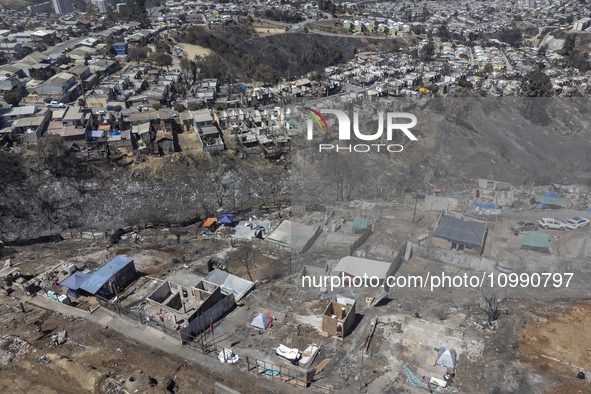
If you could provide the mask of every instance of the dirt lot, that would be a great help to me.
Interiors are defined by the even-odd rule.
[[[255,27],[255,31],[262,37],[272,35],[285,33],[285,28],[281,28],[261,27]]]
[[[196,55],[197,56],[206,56],[212,53],[213,52],[209,49],[198,45],[186,44],[188,43],[179,44],[182,46],[182,47],[186,57],[190,59],[194,59]]]
[[[152,348],[115,332],[77,318],[70,318],[27,305],[25,314],[16,312],[18,303],[9,297],[0,296],[3,305],[0,309],[0,360],[2,372],[0,382],[7,392],[72,393],[96,393],[117,392],[104,389],[110,384],[111,389],[124,385],[129,376],[141,370],[142,380],[137,392],[148,393],[196,393],[212,393],[216,381],[239,390],[244,393],[256,393],[267,390],[256,387],[255,376],[228,376]],[[73,343],[67,342],[58,347],[53,347],[51,339],[53,332],[66,330]],[[16,356],[10,348],[6,335],[11,335],[23,341],[14,350],[21,350]],[[41,324],[42,334],[36,333],[35,324]],[[5,354],[13,357],[9,363]]]
[[[520,350],[531,364],[544,371],[552,371],[567,375],[576,376],[580,367],[585,371],[591,370],[591,352],[587,352],[589,347],[586,339],[591,337],[591,305],[576,305],[562,312],[554,312],[546,310],[532,310],[538,321],[518,333]],[[542,357],[543,355],[554,359]]]

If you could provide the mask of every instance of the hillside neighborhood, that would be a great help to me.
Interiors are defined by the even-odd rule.
[[[482,2],[291,1],[287,0],[216,2],[148,0],[5,0],[0,6],[0,384],[9,392],[62,393],[382,393],[582,393],[591,391],[591,306],[589,298],[591,251],[591,123],[589,99],[591,72],[591,6],[584,1],[529,0]]]

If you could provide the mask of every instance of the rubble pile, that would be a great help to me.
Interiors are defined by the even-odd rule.
[[[102,387],[102,392],[106,394],[117,393],[122,393],[126,392],[122,386],[122,385],[117,382],[113,380],[110,380],[106,385]]]
[[[23,357],[30,352],[30,344],[18,337],[13,336],[9,335],[4,335],[0,341],[0,349],[4,351],[8,355],[7,362],[17,362]]]
[[[479,341],[473,340],[469,342],[468,341],[466,354],[468,359],[473,362],[476,362],[482,359],[483,355],[484,345],[484,341]]]
[[[57,334],[57,340],[60,346],[61,345],[68,341],[67,331],[59,331],[55,334]]]
[[[341,368],[340,369],[340,375],[344,380],[355,379],[353,380],[358,380],[359,378],[358,365],[348,364],[347,365]]]

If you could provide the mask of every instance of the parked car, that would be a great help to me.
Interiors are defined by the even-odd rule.
[[[574,217],[566,221],[565,226],[566,224],[566,228],[573,230],[582,227],[588,226],[590,223],[589,219],[578,217]]]
[[[512,224],[511,226],[511,230],[514,231],[518,230],[519,231],[525,232],[530,231],[534,231],[538,230],[538,224],[532,221],[528,220],[523,220]]]
[[[324,212],[326,211],[326,207],[320,204],[312,203],[306,205],[306,211],[309,212]]]
[[[143,105],[138,105],[137,108],[140,112],[147,111],[149,110],[148,107],[147,107]]]
[[[96,113],[98,115],[106,115],[107,113],[107,111],[103,110],[97,110]]]
[[[52,102],[46,103],[47,108],[48,107],[53,108],[64,108],[65,106],[65,104],[57,101],[50,101]]]
[[[543,218],[538,221],[539,228],[540,227],[544,229],[557,229],[563,231],[566,229],[566,224],[558,220],[551,218]]]

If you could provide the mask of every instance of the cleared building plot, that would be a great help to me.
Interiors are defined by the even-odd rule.
[[[272,246],[298,253],[304,253],[309,249],[319,236],[322,230],[320,226],[316,228],[296,222],[285,220],[269,235],[265,238],[264,242]]]

